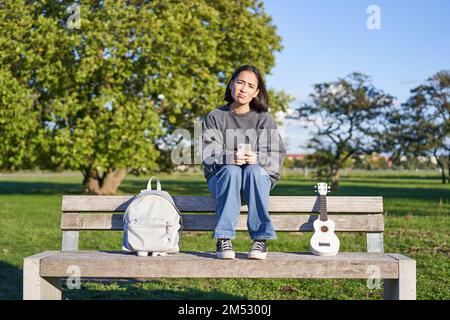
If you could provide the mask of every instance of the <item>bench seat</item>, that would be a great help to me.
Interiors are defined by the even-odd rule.
[[[81,251],[77,252],[51,252],[40,261],[40,277],[67,277],[71,274],[67,272],[69,266],[79,266],[82,278],[174,278],[182,277],[229,278],[241,277],[248,278],[340,278],[367,279],[369,275],[367,271],[369,266],[377,265],[380,269],[382,279],[398,279],[398,260],[388,254],[378,253],[344,252],[332,257],[318,257],[310,253],[282,252],[269,252],[266,260],[247,260],[247,253],[237,253],[235,260],[228,260],[216,259],[214,252],[183,252],[166,256],[150,257],[141,257],[131,254],[109,251]]]

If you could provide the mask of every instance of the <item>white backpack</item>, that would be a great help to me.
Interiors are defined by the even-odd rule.
[[[147,185],[147,189],[142,191],[137,195],[133,199],[127,208],[123,218],[124,220],[124,233],[122,246],[122,250],[128,252],[137,252],[139,256],[147,256],[150,251],[153,256],[179,252],[179,241],[181,236],[182,228],[181,214],[168,192],[162,191],[160,181],[157,177],[151,177]],[[157,190],[151,190],[151,182],[153,178],[157,179]]]

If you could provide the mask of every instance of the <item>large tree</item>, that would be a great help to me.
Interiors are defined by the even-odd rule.
[[[19,0],[0,3],[0,57],[2,88],[8,98],[1,99],[1,108],[12,109],[16,107],[3,101],[16,101],[22,111],[29,110],[26,128],[19,128],[8,114],[0,113],[0,133],[8,129],[9,135],[3,135],[3,142],[11,146],[18,140],[31,135],[41,138],[27,141],[28,156],[19,161],[20,156],[11,148],[1,153],[15,154],[15,165],[2,160],[0,168],[14,168],[37,165],[44,168],[70,168],[83,172],[85,191],[100,194],[114,193],[127,172],[139,173],[157,169],[161,162],[159,144],[177,128],[191,129],[194,121],[222,103],[225,84],[234,69],[244,63],[256,65],[266,75],[274,65],[274,51],[281,50],[281,40],[259,0],[225,0],[81,1],[79,12],[66,10],[73,5],[73,1],[29,1]],[[283,94],[272,92],[272,101],[283,101]],[[272,111],[276,112],[286,105],[274,103]],[[74,18],[80,21],[79,29],[73,27]],[[5,129],[5,118],[11,125]]]
[[[447,162],[448,174],[450,178],[450,71],[445,70],[436,73],[420,85],[411,90],[411,95],[406,102],[395,108],[395,110],[389,114],[383,141],[383,149],[387,152],[392,152],[392,159],[397,159],[402,156],[410,156],[415,157],[420,156],[435,157],[441,170],[441,175],[442,183],[446,183],[445,162]]]
[[[9,70],[0,67],[0,168],[11,170],[15,170],[25,166],[31,166],[36,160],[36,146],[39,139],[40,129],[38,118],[38,114],[33,107],[35,99],[31,90],[19,83],[17,79],[13,77]]]
[[[387,113],[392,105],[393,97],[374,87],[369,77],[360,73],[354,72],[345,77],[332,82],[321,83],[314,85],[314,92],[310,94],[311,102],[301,103],[296,116],[304,120],[309,125],[313,124],[312,136],[308,143],[307,147],[315,152],[309,161],[313,160],[313,165],[322,169],[326,167],[334,189],[338,186],[340,171],[351,157],[362,154],[370,154],[379,149],[375,138]]]

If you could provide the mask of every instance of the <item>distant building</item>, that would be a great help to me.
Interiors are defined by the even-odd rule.
[[[291,160],[303,160],[305,156],[304,154],[286,154],[286,159]]]

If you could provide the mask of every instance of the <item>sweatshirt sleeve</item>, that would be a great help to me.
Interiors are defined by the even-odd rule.
[[[286,151],[281,137],[274,119],[268,113],[267,116],[262,123],[260,127],[260,132],[258,137],[257,150],[257,163],[267,171],[271,179],[273,188],[280,178],[280,172],[284,162]]]
[[[203,164],[211,170],[214,171],[215,167],[222,164],[226,164],[231,163],[232,158],[233,154],[226,150],[225,147],[224,139],[222,130],[219,127],[213,115],[210,112],[205,118],[202,123],[202,160]]]

